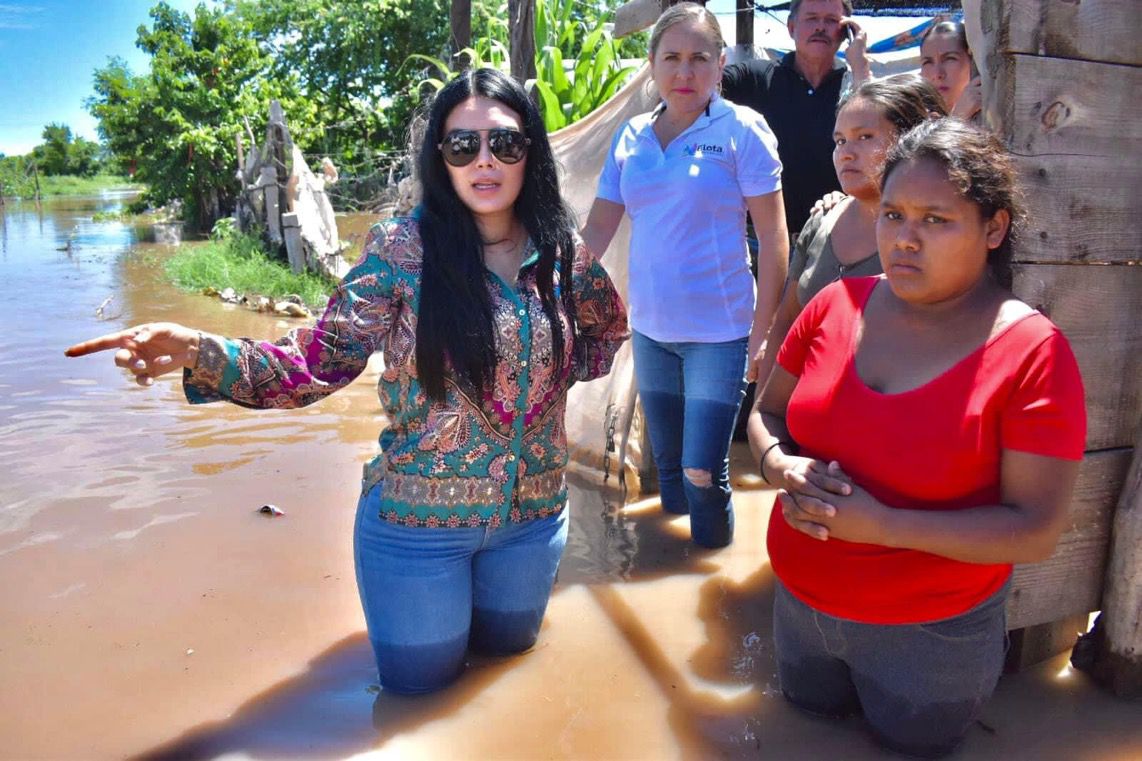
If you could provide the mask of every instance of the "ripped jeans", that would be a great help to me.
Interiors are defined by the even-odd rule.
[[[667,512],[690,515],[692,540],[699,545],[712,548],[726,546],[732,541],[734,525],[728,459],[731,438],[744,393],[748,338],[716,343],[688,342],[658,342],[634,331],[632,340],[636,382],[658,471],[662,505]]]

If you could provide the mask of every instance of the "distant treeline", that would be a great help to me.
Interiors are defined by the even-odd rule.
[[[0,156],[0,195],[12,197],[34,197],[39,183],[41,196],[98,186],[109,178],[93,184],[90,180],[101,175],[123,175],[123,168],[107,149],[95,142],[74,135],[67,124],[52,123],[45,126],[42,135],[44,142],[24,156]]]

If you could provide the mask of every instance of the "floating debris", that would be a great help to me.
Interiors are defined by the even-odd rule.
[[[272,504],[265,504],[258,509],[258,512],[273,517],[279,517],[285,514],[283,510]]]
[[[279,301],[274,306],[274,313],[285,316],[306,318],[310,316],[309,311],[303,306],[291,301]]]

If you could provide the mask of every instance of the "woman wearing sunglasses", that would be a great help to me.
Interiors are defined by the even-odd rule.
[[[724,101],[717,93],[724,63],[724,43],[717,20],[707,9],[693,3],[680,3],[663,12],[652,33],[649,47],[651,72],[662,102],[654,111],[632,118],[615,136],[583,234],[589,248],[600,253],[607,248],[625,212],[631,219],[629,289],[636,382],[658,470],[663,510],[689,515],[693,542],[706,547],[727,546],[734,534],[728,463],[730,441],[747,379],[756,376],[756,361],[777,304],[787,268],[788,248],[776,139],[759,113]],[[753,218],[760,242],[756,284],[745,241],[746,210]]]
[[[223,338],[170,323],[146,324],[70,347],[69,357],[116,348],[115,360],[145,386],[162,373],[182,368],[185,393],[192,404],[220,400],[257,408],[297,407],[317,401],[354,380],[374,351],[381,351],[386,365],[377,390],[390,424],[380,435],[381,453],[366,465],[354,536],[357,580],[383,689],[414,694],[441,688],[459,676],[468,648],[499,654],[527,651],[536,640],[567,535],[564,410],[569,386],[608,373],[615,352],[628,335],[624,306],[607,275],[574,234],[574,218],[560,197],[555,162],[539,114],[521,86],[496,70],[467,71],[443,88],[432,105],[418,161],[424,199],[412,217],[387,221],[372,228],[360,259],[336,290],[316,326],[295,330],[276,342]]]

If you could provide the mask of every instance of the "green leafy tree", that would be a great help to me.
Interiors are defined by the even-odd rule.
[[[112,57],[106,66],[95,71],[93,86],[95,95],[87,100],[86,107],[98,120],[98,130],[108,151],[129,174],[135,175],[139,158],[146,151],[150,128],[140,121],[145,102],[155,99],[149,78],[134,75],[124,60],[118,57]]]
[[[301,92],[312,105],[322,126],[322,135],[313,147],[348,162],[367,160],[373,151],[403,147],[408,119],[415,102],[406,94],[417,73],[402,65],[414,53],[442,54],[447,49],[449,0],[356,0],[347,3],[336,0],[228,0],[225,7],[250,25],[263,51],[271,56],[275,77],[296,77]]]
[[[72,132],[66,124],[52,123],[45,126],[42,135],[44,143],[34,149],[33,154],[43,173],[51,175],[60,175],[69,173],[69,152],[72,142]]]
[[[295,140],[304,145],[312,130],[316,115],[308,103],[298,97],[295,78],[272,75],[274,61],[261,49],[249,23],[239,16],[199,4],[192,17],[160,1],[150,12],[152,24],[138,29],[137,46],[150,56],[150,71],[136,77],[121,60],[113,59],[95,74],[95,94],[88,102],[89,111],[99,120],[99,131],[113,152],[136,170],[135,179],[147,183],[150,202],[162,203],[180,199],[185,205],[185,216],[200,229],[209,230],[216,219],[232,211],[239,187],[234,179],[236,168],[236,136],[245,131],[244,120],[263,125],[271,98],[282,101]]]
[[[52,123],[45,126],[42,135],[44,142],[33,149],[31,157],[36,163],[39,171],[46,175],[58,175],[93,176],[100,170],[102,163],[99,158],[100,146],[81,137],[74,137],[69,126],[65,124]]]
[[[68,151],[67,173],[84,177],[93,176],[104,169],[100,156],[102,152],[101,146],[97,143],[81,137],[76,137],[71,144]]]

